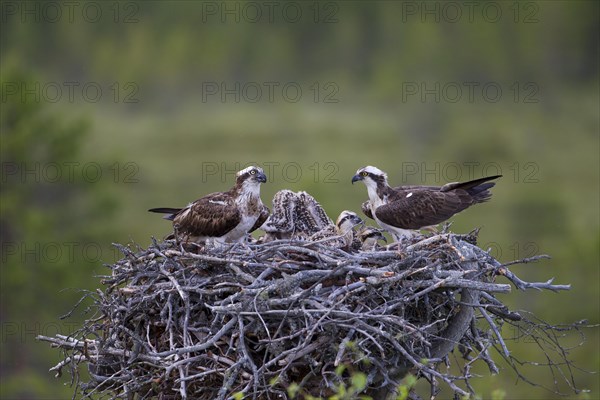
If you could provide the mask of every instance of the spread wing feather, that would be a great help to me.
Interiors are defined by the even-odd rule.
[[[183,209],[175,216],[173,222],[177,225],[180,232],[194,236],[200,236],[219,237],[224,235],[236,227],[241,222],[241,214],[238,209],[231,196],[225,193],[213,193],[199,199],[194,202],[189,206]]]

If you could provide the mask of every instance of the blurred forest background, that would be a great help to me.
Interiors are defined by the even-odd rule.
[[[38,334],[69,333],[86,317],[85,304],[68,319],[59,320],[84,293],[100,286],[98,275],[110,273],[103,265],[119,258],[110,244],[134,242],[144,246],[170,232],[170,223],[146,211],[150,207],[183,205],[205,194],[231,187],[235,171],[252,162],[261,163],[270,177],[261,194],[266,205],[278,189],[306,190],[320,200],[332,218],[345,208],[357,211],[367,195],[364,187],[349,182],[358,167],[371,164],[389,172],[391,184],[438,184],[502,172],[492,200],[452,219],[455,233],[481,227],[480,244],[502,261],[548,252],[552,259],[515,270],[525,279],[539,281],[556,276],[556,283],[572,283],[570,293],[514,292],[502,299],[517,309],[528,310],[552,324],[565,324],[585,319],[596,325],[599,319],[599,149],[599,3],[570,1],[513,2],[218,2],[164,1],[139,2],[37,2],[1,1],[1,102],[1,324],[0,397],[26,399],[62,399],[71,397],[68,375],[56,380],[47,370],[61,358],[57,351],[33,339]],[[558,397],[543,389],[520,382],[508,367],[498,375],[475,380],[477,390],[486,398],[496,389],[504,390],[508,399],[542,399]],[[599,364],[599,328],[590,328],[584,346],[576,347],[580,337],[570,336],[564,340],[577,367],[597,372]],[[517,340],[507,342],[518,359],[544,363],[545,359],[530,342]],[[592,390],[580,398],[599,398],[598,376],[574,370],[577,387]],[[552,373],[543,366],[525,369],[530,380],[552,387]],[[578,397],[563,385],[568,398]],[[509,339],[519,332],[504,331]]]

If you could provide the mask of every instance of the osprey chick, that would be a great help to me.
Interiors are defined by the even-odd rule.
[[[358,232],[358,238],[360,241],[360,250],[367,251],[373,251],[377,250],[381,247],[377,242],[381,240],[387,242],[382,230],[371,226],[366,226]]]
[[[332,247],[349,249],[353,248],[355,237],[353,228],[363,223],[362,219],[355,213],[351,211],[345,210],[340,213],[337,219],[335,225],[331,224],[308,238],[309,240],[315,242],[323,242]]]
[[[267,232],[263,241],[267,242],[279,239],[305,239],[319,231],[325,227],[334,224],[327,215],[320,204],[309,193],[302,191],[297,193],[289,190],[280,190],[273,196],[273,209],[271,214],[261,229]]]

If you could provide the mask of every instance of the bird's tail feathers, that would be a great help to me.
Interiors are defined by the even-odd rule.
[[[182,210],[179,208],[175,208],[161,207],[159,208],[154,208],[147,210],[150,212],[168,214],[162,218],[169,220],[173,220],[176,214],[180,212]]]
[[[464,189],[471,195],[475,202],[484,202],[491,199],[492,193],[488,190],[495,186],[496,182],[488,182],[491,180],[496,179],[501,177],[503,175],[495,175],[468,182],[467,181],[468,186]]]
[[[489,189],[496,185],[491,182],[490,183],[486,183],[467,190],[467,191],[471,196],[476,203],[479,203],[487,201],[491,198],[492,194]]]
[[[444,185],[441,189],[441,191],[447,191],[451,190],[460,189],[467,191],[472,197],[475,202],[484,202],[490,199],[492,195],[489,189],[495,186],[495,182],[488,182],[501,177],[503,175],[494,175],[465,182],[461,182],[451,183]]]
[[[456,182],[448,183],[444,185],[439,190],[443,192],[459,189],[465,190],[471,193],[477,193],[479,188],[484,188],[480,190],[485,190],[495,185],[495,183],[484,183],[491,180],[496,179],[503,175],[495,175],[464,182]]]

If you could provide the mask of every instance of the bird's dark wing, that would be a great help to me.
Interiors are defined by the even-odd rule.
[[[374,219],[371,210],[370,205],[370,201],[368,200],[361,204],[361,209],[365,216],[366,216],[371,219]]]
[[[440,190],[439,186],[418,185],[404,185],[396,187],[392,189],[396,191],[411,190],[431,190],[435,191]]]
[[[495,175],[464,182],[454,182],[448,183],[440,187],[439,186],[417,185],[404,185],[393,188],[394,191],[419,190],[426,190],[446,192],[459,189],[465,190],[473,196],[494,186],[496,183],[485,183],[487,182],[502,177],[502,175]]]
[[[376,211],[376,216],[383,222],[389,225],[404,229],[419,229],[423,227],[439,224],[449,218],[456,213],[461,211],[473,204],[471,196],[465,191],[461,190],[457,191],[443,192],[436,190],[410,190],[396,192],[393,198],[385,205],[379,207]]]
[[[249,231],[248,233],[250,233],[261,227],[265,222],[268,218],[270,213],[269,208],[263,205],[262,206],[261,212],[260,214],[254,225]]]
[[[182,210],[173,220],[174,224],[178,225],[178,229],[181,233],[193,236],[221,237],[236,227],[241,222],[241,214],[233,200],[233,197],[227,193],[213,193],[195,201],[189,207]]]

